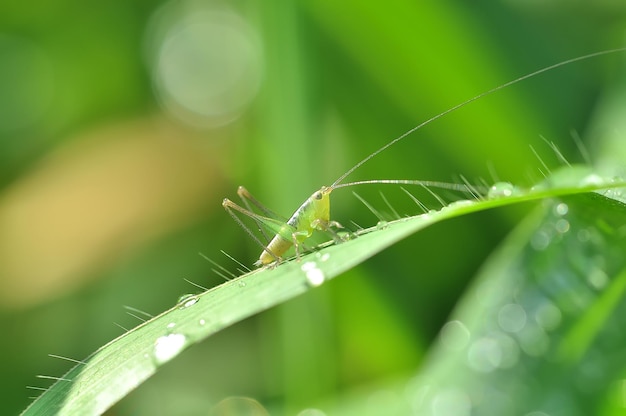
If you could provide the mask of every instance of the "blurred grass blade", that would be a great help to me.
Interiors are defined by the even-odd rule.
[[[198,295],[183,297],[177,306],[146,322],[104,346],[82,363],[77,365],[46,391],[25,411],[25,415],[59,414],[70,415],[101,414],[156,372],[159,367],[172,359],[189,346],[236,322],[294,297],[322,284],[420,229],[443,220],[486,209],[561,195],[576,194],[601,189],[624,187],[626,183],[603,179],[585,169],[576,168],[556,173],[549,180],[529,191],[499,186],[490,199],[458,201],[440,210],[379,225],[342,244],[329,245],[296,261],[286,262],[275,268],[256,270]],[[607,198],[597,195],[573,198],[571,212],[580,205],[595,219],[603,218],[605,222],[587,230],[587,242],[581,246],[565,246],[570,235],[579,235],[584,231],[556,234],[564,224],[553,222],[550,229],[545,225],[540,226],[533,237],[536,245],[548,240],[545,250],[534,249],[538,258],[528,258],[533,270],[546,271],[563,267],[562,262],[552,263],[552,256],[569,262],[583,261],[576,266],[590,271],[607,269],[606,280],[618,274],[623,268],[594,269],[585,259],[587,249],[595,249],[596,238],[615,239],[619,236],[615,225],[622,206],[610,205]],[[582,299],[568,293],[560,293],[564,281],[569,282],[567,275],[545,278],[538,274],[534,279],[553,296],[552,301],[563,316],[563,323],[569,322],[566,313],[582,306],[591,311],[595,291],[582,289],[591,284],[601,285],[601,275],[595,276],[595,280],[579,282]],[[494,284],[506,286],[497,295],[513,296],[525,287],[511,289],[512,280],[506,274],[495,273]],[[596,308],[598,316],[610,314],[616,297],[608,297],[604,304]],[[483,323],[476,305],[468,309],[478,318],[464,325],[477,331]],[[568,337],[579,342],[589,338],[586,325],[582,325]],[[613,217],[593,217],[595,206],[599,209],[613,209]],[[529,333],[527,342],[532,344],[542,333],[535,329]],[[581,352],[575,349],[555,358],[576,358]],[[531,273],[520,268],[513,276],[523,282],[526,274]],[[562,221],[569,221],[570,227],[579,226],[573,213],[571,219],[563,216]],[[619,258],[624,251],[622,246],[618,249],[608,254]],[[463,378],[454,381],[470,380],[469,369]],[[573,257],[569,249],[581,251]],[[592,255],[601,256],[598,248]],[[531,352],[540,347],[531,345]],[[497,297],[491,301],[500,302]]]
[[[425,368],[412,386],[412,395],[420,405],[418,414],[497,415],[576,415],[624,414],[623,388],[626,363],[623,347],[626,343],[624,320],[626,313],[626,240],[624,236],[626,205],[593,193],[552,200],[524,223],[492,257],[443,330]]]

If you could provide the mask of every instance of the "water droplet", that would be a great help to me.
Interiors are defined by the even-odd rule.
[[[515,191],[515,187],[511,183],[507,182],[498,182],[489,188],[487,196],[488,199],[497,199],[502,198],[509,197],[513,195]]]
[[[325,262],[330,258],[330,254],[328,253],[324,253],[323,256],[320,252],[316,252],[316,258],[318,258],[321,262]]]
[[[207,323],[206,322],[205,319],[200,319],[199,322],[200,325],[203,326]]]
[[[440,340],[443,346],[448,349],[454,351],[458,351],[465,348],[470,338],[470,332],[464,324],[461,321],[455,320],[449,322],[444,325],[440,333]]]
[[[246,282],[245,282],[242,280],[241,279],[238,283],[238,286],[242,288],[246,286]]]
[[[472,405],[469,396],[464,392],[458,389],[448,389],[440,392],[433,398],[431,406],[432,406],[432,414],[435,416],[448,416],[452,415],[459,416],[470,416]]]
[[[189,294],[185,294],[178,298],[179,309],[184,309],[194,305],[195,304],[199,301],[199,297],[197,295]]]
[[[325,276],[323,272],[317,266],[316,262],[305,262],[301,267],[301,269],[305,274],[308,284],[312,287],[316,287],[321,285],[325,280]]]
[[[376,229],[378,230],[382,230],[388,227],[388,222],[383,220],[380,220],[376,225]]]
[[[527,317],[525,310],[518,304],[507,304],[502,307],[498,313],[498,323],[501,329],[507,332],[512,332],[512,333],[520,331],[526,325]]]
[[[168,324],[166,328],[169,330],[173,329],[176,325],[176,323],[172,322]]]
[[[185,346],[186,342],[186,338],[183,334],[177,333],[173,333],[168,335],[159,337],[155,342],[153,353],[154,358],[157,365],[164,364],[179,354]]]
[[[499,343],[494,338],[488,337],[483,337],[472,343],[468,350],[467,359],[469,366],[474,370],[485,373],[491,372],[499,367],[502,359],[502,351]]]

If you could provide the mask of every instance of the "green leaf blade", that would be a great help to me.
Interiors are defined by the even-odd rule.
[[[454,399],[457,407],[477,415],[525,414],[576,415],[600,414],[601,409],[606,406],[604,392],[610,391],[623,377],[626,360],[621,352],[626,339],[622,322],[626,309],[626,302],[624,298],[626,261],[626,242],[619,231],[626,220],[626,207],[612,200],[593,194],[566,197],[551,202],[512,235],[495,256],[490,260],[445,327],[425,369],[421,373],[413,395],[428,390],[420,404],[420,414],[435,414],[445,397]]]
[[[567,181],[557,181],[558,185],[540,187],[535,190],[518,191],[510,196],[493,199],[459,201],[437,211],[386,223],[359,233],[358,237],[340,244],[333,244],[305,256],[298,261],[289,261],[272,268],[259,269],[200,294],[182,299],[178,305],[110,342],[72,370],[37,399],[23,414],[30,415],[62,414],[67,415],[101,414],[156,372],[159,367],[175,357],[188,347],[241,320],[286,301],[326,282],[408,236],[428,226],[444,220],[488,209],[563,195],[575,194],[626,185],[611,181],[576,187]],[[596,195],[604,202],[608,199]],[[620,210],[621,204],[613,202]],[[610,223],[609,230],[615,229]]]

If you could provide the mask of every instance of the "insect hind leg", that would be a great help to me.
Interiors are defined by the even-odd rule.
[[[287,218],[280,215],[268,208],[257,199],[243,186],[239,186],[237,190],[237,194],[242,201],[246,208],[249,212],[253,212],[252,206],[254,206],[263,213],[266,217],[276,219],[282,222],[288,222]],[[261,220],[255,216],[251,218],[256,222],[259,229],[265,238],[265,239],[269,241],[270,237],[265,231]]]
[[[224,198],[222,205],[227,212],[240,227],[244,229],[244,231],[272,257],[278,262],[282,260],[281,257],[272,252],[268,245],[263,243],[235,213],[235,211],[250,217],[258,224],[260,224],[264,221],[275,221],[271,219],[263,217],[238,205],[227,198]]]

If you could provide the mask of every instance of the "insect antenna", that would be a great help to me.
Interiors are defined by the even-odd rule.
[[[458,191],[467,191],[466,185],[463,185],[452,183],[436,181],[416,180],[392,179],[380,179],[376,180],[366,180],[351,182],[334,186],[334,189],[358,185],[371,184],[386,184],[409,185],[417,185],[425,187],[430,187]]]
[[[329,188],[337,188],[342,181],[357,169],[377,155],[416,131],[429,124],[471,103],[491,94],[515,84],[538,75],[566,65],[595,57],[606,55],[613,53],[626,51],[626,48],[616,48],[593,53],[565,60],[549,66],[542,68],[490,89],[460,103],[430,118],[407,131],[368,155],[339,177]]]

